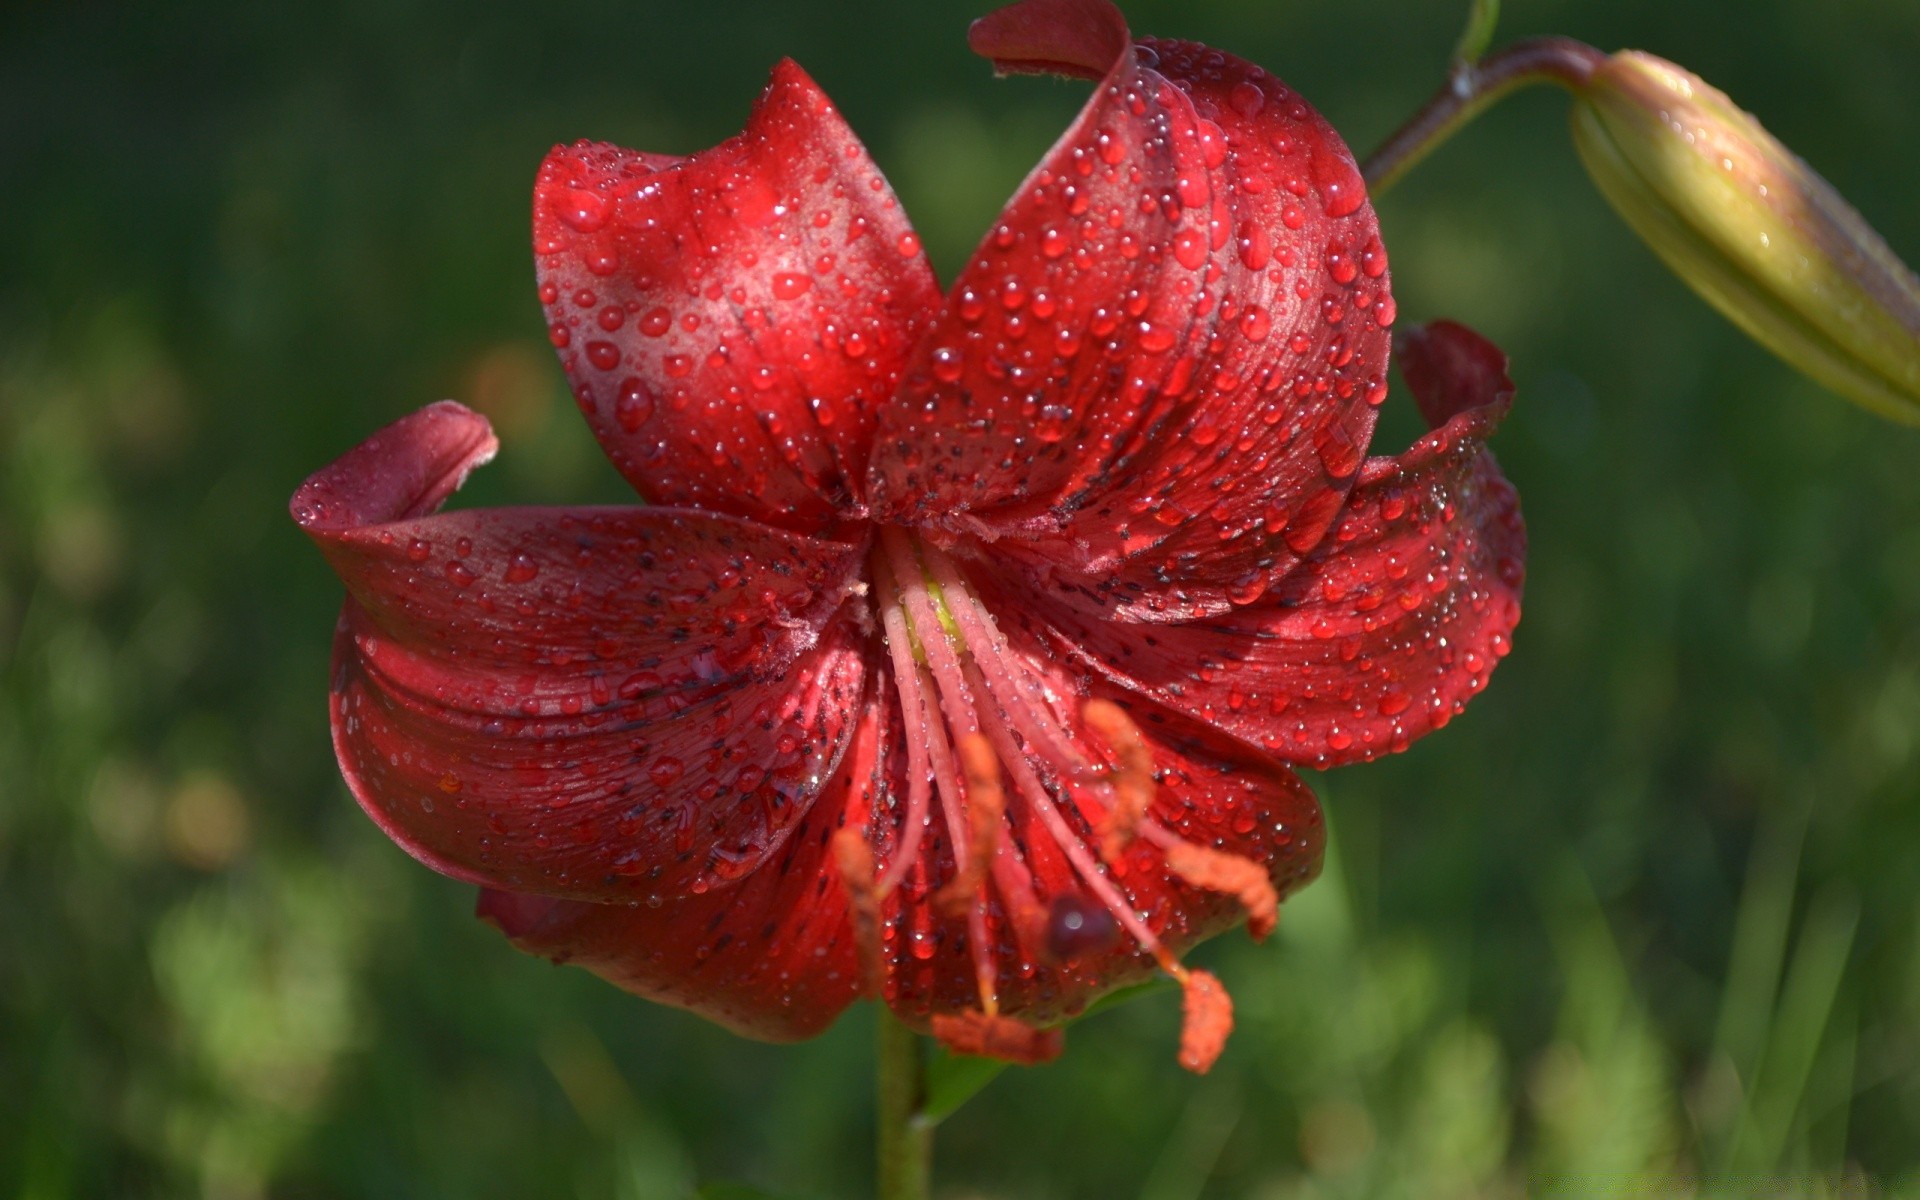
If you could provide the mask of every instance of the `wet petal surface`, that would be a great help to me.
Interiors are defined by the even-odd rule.
[[[859,505],[875,411],[894,390],[905,355],[939,303],[931,269],[890,188],[823,92],[791,61],[779,65],[741,135],[685,160],[585,142],[554,149],[542,166],[535,194],[536,265],[551,336],[584,412],[617,468],[650,500],[751,516],[783,527],[810,529]]]
[[[1272,582],[1258,601],[1212,618],[1144,627],[1115,612],[1097,584],[1060,590],[1031,608],[1063,652],[1076,654],[1137,693],[1236,735],[1296,765],[1329,766],[1398,751],[1461,711],[1509,649],[1524,580],[1525,535],[1516,497],[1483,444],[1511,402],[1512,388],[1499,350],[1463,326],[1440,322],[1404,334],[1403,370],[1435,429],[1398,458],[1370,458],[1333,531],[1293,570]]]
[[[1073,127],[1021,187],[950,292],[945,311],[910,363],[898,402],[883,413],[870,478],[877,516],[1001,539],[1010,551],[1103,578],[1114,602],[1151,615],[1224,610],[1232,593],[1299,560],[1330,528],[1363,460],[1384,383],[1393,302],[1377,225],[1347,147],[1318,114],[1281,82],[1237,58],[1190,43],[1148,41],[1119,54]],[[1007,69],[1063,69],[1085,75],[1098,54],[1124,44],[1124,27],[1097,23],[1109,6],[1073,0],[1031,0],[976,24],[974,45]]]
[[[867,700],[865,645],[852,595],[861,547],[817,541],[731,517],[673,509],[482,510],[423,516],[415,488],[354,500],[357,480],[448,479],[459,457],[432,458],[445,446],[463,447],[485,423],[456,406],[441,405],[391,426],[315,477],[295,500],[304,522],[350,590],[336,640],[332,707],[336,750],[355,796],[392,838],[438,871],[489,886],[587,899],[634,898],[697,892],[743,876],[782,845],[829,777]]]
[[[674,897],[657,905],[595,904],[488,890],[482,892],[478,913],[506,933],[520,949],[555,961],[576,964],[648,999],[684,1007],[749,1036],[778,1040],[806,1038],[822,1031],[857,995],[860,983],[845,899],[828,861],[828,840],[847,812],[870,808],[878,759],[872,714],[863,723],[834,781],[780,851],[734,887],[702,896]]]

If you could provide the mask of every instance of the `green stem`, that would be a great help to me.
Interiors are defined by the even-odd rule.
[[[926,1087],[924,1053],[918,1037],[882,1004],[878,1005],[877,1080],[878,1120],[877,1124],[878,1200],[927,1200],[930,1195],[933,1123],[922,1118]]]
[[[1552,83],[1578,90],[1607,55],[1592,47],[1567,38],[1547,37],[1519,41],[1476,61],[1457,60],[1446,82],[1421,110],[1366,159],[1361,168],[1371,197],[1377,199],[1411,168],[1471,120],[1507,94],[1529,84]]]

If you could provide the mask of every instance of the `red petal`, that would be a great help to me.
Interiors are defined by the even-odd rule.
[[[665,900],[658,906],[601,905],[488,890],[482,892],[478,912],[529,953],[581,966],[645,998],[684,1007],[747,1035],[772,1040],[796,1040],[820,1033],[859,992],[858,966],[844,898],[825,847],[846,813],[870,809],[876,745],[869,713],[832,784],[778,855],[731,889]]]
[[[1177,613],[1225,609],[1230,587],[1248,573],[1284,570],[1324,535],[1358,472],[1383,392],[1392,304],[1376,221],[1347,148],[1321,117],[1276,79],[1237,59],[1191,43],[1153,42],[1119,56],[1071,129],[1016,194],[949,294],[946,310],[910,363],[898,402],[882,413],[868,489],[881,518],[986,533],[1041,560],[1108,576],[1120,601]],[[976,25],[975,43],[1004,67],[1086,66],[1098,48],[1126,47],[1106,22],[1111,7],[1082,0],[1029,0]],[[1171,594],[1156,578],[1171,569],[1187,590]]]
[[[534,234],[541,291],[553,338],[583,410],[616,466],[650,500],[734,513],[805,530],[859,503],[875,409],[894,390],[906,354],[939,303],[933,274],[890,188],[827,98],[797,64],[778,65],[741,135],[683,160],[585,142],[553,150],[541,169],[535,193]]]
[[[294,509],[350,590],[336,642],[332,708],[336,750],[349,785],[368,812],[405,849],[439,871],[488,886],[589,899],[671,896],[737,879],[776,851],[815,800],[866,701],[866,638],[846,603],[863,561],[862,547],[810,539],[731,517],[675,509],[479,510],[425,517],[486,443],[484,422],[456,405],[438,405],[391,426],[306,483]]]
[[[1062,646],[1076,648],[1127,687],[1301,765],[1330,766],[1394,752],[1447,721],[1484,687],[1519,617],[1526,539],[1515,493],[1482,443],[1507,410],[1513,390],[1498,350],[1464,326],[1438,322],[1404,335],[1403,369],[1425,412],[1447,420],[1397,459],[1370,458],[1334,533],[1255,602],[1213,619],[1143,629],[1116,615],[1091,586],[1038,605]]]

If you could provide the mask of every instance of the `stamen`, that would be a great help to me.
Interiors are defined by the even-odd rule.
[[[1122,708],[1110,701],[1096,698],[1087,702],[1081,713],[1089,728],[1106,742],[1117,761],[1110,777],[1115,797],[1100,828],[1102,858],[1109,863],[1117,863],[1132,840],[1153,799],[1155,784],[1151,751],[1138,727]]]
[[[956,859],[956,874],[933,898],[934,905],[948,916],[960,915],[976,902],[997,849],[1005,804],[1000,765],[987,739],[978,734],[969,734],[959,740],[958,749],[966,784],[966,804],[969,829],[965,857]]]
[[[1183,1018],[1179,1064],[1195,1074],[1205,1074],[1217,1060],[1233,1027],[1232,1000],[1217,978],[1206,971],[1192,970],[1184,978]]]
[[[1151,826],[1147,831],[1154,841],[1163,846],[1166,864],[1173,873],[1194,886],[1236,897],[1247,913],[1249,934],[1256,942],[1264,940],[1276,927],[1278,914],[1278,895],[1265,869],[1249,858],[1203,847],[1177,838],[1156,826]]]
[[[862,992],[877,998],[883,997],[885,976],[880,929],[880,899],[875,882],[875,859],[864,831],[852,825],[844,825],[832,836],[831,849],[848,900],[862,977]]]
[[[885,635],[893,666],[893,676],[908,729],[906,744],[908,760],[908,802],[900,843],[878,885],[882,896],[892,890],[917,858],[927,823],[929,795],[929,766],[927,754],[929,716],[920,684],[920,668],[912,653],[905,618],[897,602],[897,591],[886,572],[876,572]],[[912,736],[916,727],[921,736]]]
[[[888,630],[900,627],[899,643],[905,647],[909,630],[919,635],[918,643],[940,699],[940,713],[956,723],[961,737],[977,735],[978,725],[961,664],[948,639],[947,628],[936,613],[912,543],[900,529],[884,529],[880,537],[892,571],[888,589],[899,602],[888,607]],[[946,724],[931,710],[931,699],[919,685],[917,663],[913,690],[940,797],[942,810],[957,866],[970,860],[970,827],[965,803],[946,737]],[[998,1012],[994,959],[986,934],[985,904],[974,904],[967,913],[968,942],[983,1010],[990,1018]]]
[[[1077,834],[1071,829],[1025,757],[1018,754],[1010,733],[990,708],[981,710],[984,729],[1000,753],[1004,765],[1018,791],[1089,889],[1168,974],[1184,981],[1185,972],[1103,870]]]
[[[1031,748],[1062,768],[1082,772],[1088,765],[1042,697],[1027,694],[1038,689],[1034,679],[1016,672],[1008,664],[1017,661],[993,617],[959,573],[950,556],[930,548],[928,567],[945,600],[944,606],[965,638],[972,659],[981,670],[988,692],[1000,703]]]
[[[1035,1065],[1051,1061],[1059,1056],[1063,1048],[1063,1031],[1057,1027],[1040,1029],[1013,1018],[973,1012],[963,1012],[955,1015],[937,1014],[931,1018],[933,1035],[953,1053],[996,1058],[1026,1065]]]
[[[1157,788],[1153,750],[1127,710],[1104,698],[1085,702],[1077,731],[1065,702],[1050,690],[1047,676],[1013,648],[952,557],[900,529],[886,528],[875,557],[880,603],[906,726],[911,784],[898,856],[876,883],[862,888],[860,853],[834,842],[865,944],[878,964],[878,903],[918,858],[932,795],[937,794],[954,859],[953,875],[928,901],[946,917],[965,915],[981,1010],[932,1016],[933,1034],[955,1051],[1025,1062],[1047,1061],[1060,1053],[1060,1030],[1041,1030],[998,1014],[993,949],[987,941],[987,880],[994,881],[1017,940],[1031,957],[1052,964],[1107,950],[1122,929],[1185,991],[1180,1063],[1202,1074],[1215,1063],[1233,1026],[1231,1001],[1217,977],[1182,965],[1133,905],[1103,862],[1124,874],[1123,856],[1136,838],[1145,837],[1164,854],[1165,870],[1190,885],[1232,896],[1245,908],[1256,940],[1271,932],[1277,919],[1278,896],[1263,867],[1251,859],[1185,842],[1148,816]],[[1031,870],[1059,871],[1056,849],[1088,892],[1056,895],[1048,908],[1036,897]],[[1014,828],[1027,829],[1030,816],[1048,836],[1023,843],[1008,837],[1010,788],[1026,806]],[[1089,760],[1087,737],[1104,741],[1106,754]],[[867,880],[873,875],[871,851],[862,842]],[[1090,825],[1098,839],[1098,858],[1085,833]]]

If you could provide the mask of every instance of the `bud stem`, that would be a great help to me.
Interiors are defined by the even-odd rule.
[[[1571,88],[1581,87],[1607,55],[1579,41],[1560,37],[1544,37],[1518,41],[1476,61],[1456,60],[1446,82],[1427,104],[1364,161],[1361,170],[1371,196],[1376,200],[1416,164],[1475,117],[1509,93],[1531,84],[1552,83]]]

